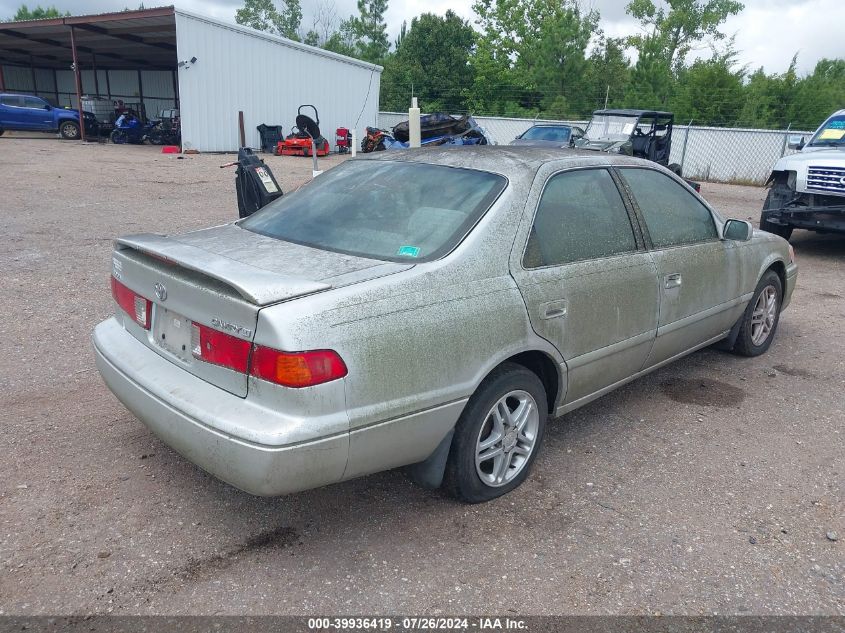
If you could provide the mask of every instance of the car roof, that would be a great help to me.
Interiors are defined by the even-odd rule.
[[[414,162],[480,170],[500,174],[512,179],[532,178],[542,166],[552,163],[563,169],[571,167],[620,165],[634,165],[655,167],[656,163],[627,156],[602,152],[564,148],[552,148],[521,145],[493,145],[479,146],[452,146],[390,151],[368,154],[355,160],[374,160]]]
[[[571,124],[563,123],[537,122],[539,123],[532,123],[531,127],[570,127],[568,128],[575,127]]]
[[[593,115],[608,115],[631,116],[642,116],[646,115],[650,116],[667,117],[674,117],[674,113],[670,112],[649,110],[627,109],[603,109],[594,111]]]

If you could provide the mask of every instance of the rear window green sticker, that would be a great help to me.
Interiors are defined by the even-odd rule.
[[[414,258],[418,257],[420,252],[420,248],[413,246],[401,246],[397,252],[397,256],[415,257]]]

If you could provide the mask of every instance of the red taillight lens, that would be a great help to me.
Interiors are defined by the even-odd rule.
[[[250,342],[229,335],[197,323],[193,323],[191,341],[193,356],[202,361],[222,366],[245,374],[248,368],[250,351],[252,346]]]
[[[136,321],[136,323],[145,329],[150,329],[152,302],[136,293],[128,288],[112,276],[111,279],[111,287],[113,296],[115,300],[122,309]]]
[[[331,350],[317,350],[289,353],[255,345],[250,372],[255,377],[289,387],[299,388],[312,386],[335,380],[346,376],[348,372],[346,365],[338,354]]]

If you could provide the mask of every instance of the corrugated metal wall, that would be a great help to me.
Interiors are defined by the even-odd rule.
[[[47,99],[61,107],[76,107],[76,88],[73,72],[69,70],[56,70],[41,68],[34,69],[36,86],[33,86],[33,71],[26,67],[3,65],[3,72],[7,90],[21,93],[34,94]],[[98,70],[96,82],[93,69],[82,69],[81,74],[82,94],[133,103],[139,102],[140,89],[138,70]],[[176,107],[173,71],[141,70],[141,79],[143,86],[144,103],[148,117],[155,117],[162,110]]]
[[[321,132],[334,147],[335,128],[343,126],[352,127],[356,122],[360,139],[366,126],[376,124],[378,119],[380,69],[241,27],[226,25],[176,10],[178,60],[183,61],[196,57],[198,62],[184,66],[178,70],[183,148],[210,151],[236,151],[238,147],[238,111],[244,112],[247,145],[259,148],[260,140],[256,128],[259,124],[282,125],[287,132],[293,124],[299,104],[314,104],[319,110]]]

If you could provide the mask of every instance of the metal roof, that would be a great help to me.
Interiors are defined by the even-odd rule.
[[[607,115],[630,116],[638,116],[674,117],[672,112],[648,110],[630,109],[603,109],[592,112],[595,115]]]
[[[176,13],[184,15],[249,36],[270,40],[282,45],[380,72],[383,67],[253,29],[167,6],[150,9],[48,19],[0,23],[0,58],[5,63],[44,68],[69,69],[72,62],[70,43],[70,33],[73,26],[80,64],[88,68],[96,60],[96,67],[102,69],[174,69],[177,65]]]
[[[103,69],[173,69],[177,66],[176,45],[176,24],[174,7],[164,7],[93,15],[64,17],[51,19],[0,23],[0,55],[6,63],[45,68],[68,69],[72,63],[70,35],[72,26],[80,63],[87,67],[96,61],[96,67]]]

